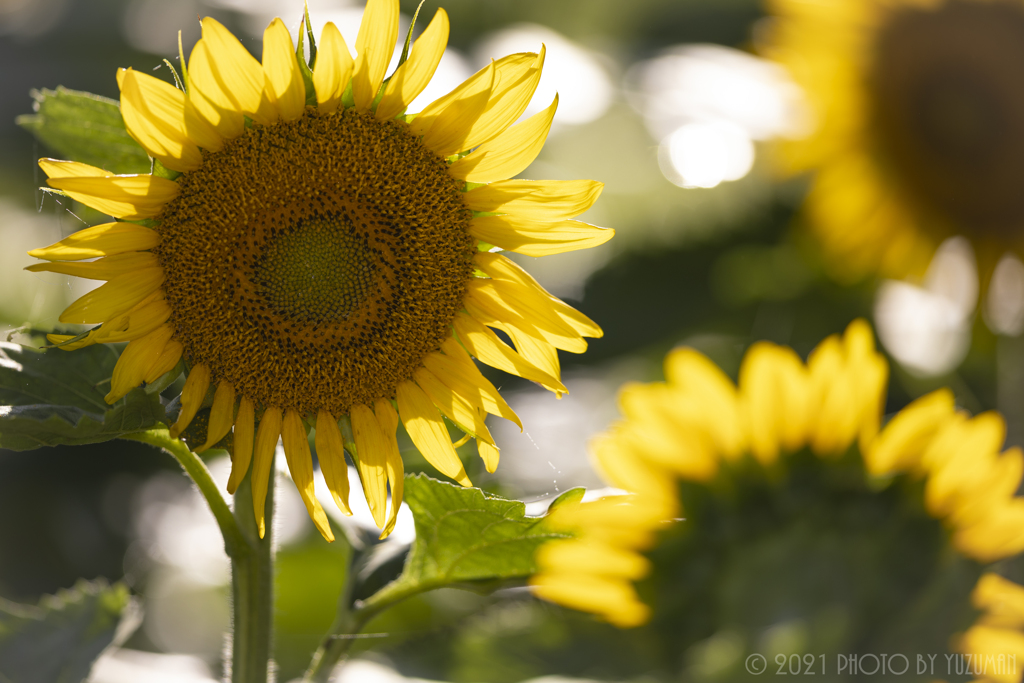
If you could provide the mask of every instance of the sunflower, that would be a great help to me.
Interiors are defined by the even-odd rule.
[[[835,274],[848,281],[871,273],[896,278],[922,275],[939,243],[952,236],[963,235],[973,243],[986,281],[1002,254],[1024,252],[1024,198],[1017,183],[1024,171],[1024,36],[1024,1],[1012,0],[769,0],[770,19],[763,52],[785,65],[805,92],[818,129],[810,137],[782,145],[782,161],[790,172],[817,171],[805,203],[805,217],[821,242]]]
[[[1006,427],[999,414],[987,413],[972,418],[955,409],[952,393],[943,389],[916,400],[879,429],[888,371],[865,322],[856,320],[841,337],[828,337],[804,364],[792,350],[763,342],[753,345],[742,362],[738,388],[704,356],[688,348],[672,351],[665,361],[666,383],[626,385],[619,396],[625,418],[591,444],[596,462],[610,483],[631,492],[557,510],[553,522],[576,532],[576,538],[544,544],[538,552],[539,573],[530,580],[539,597],[598,615],[621,628],[654,621],[656,633],[684,634],[691,644],[724,628],[741,631],[754,643],[776,624],[799,613],[813,634],[832,634],[817,645],[847,654],[870,642],[877,648],[907,641],[878,639],[932,634],[931,647],[946,647],[950,634],[963,631],[954,644],[961,653],[1024,656],[1024,588],[992,572],[991,563],[1024,551],[1024,498],[1014,496],[1024,471],[1024,455],[1017,447],[1000,454]]]
[[[29,268],[107,281],[66,308],[61,323],[100,324],[84,336],[52,335],[50,340],[68,350],[94,343],[129,342],[113,372],[108,402],[116,402],[134,388],[188,368],[173,436],[181,435],[201,409],[209,408],[206,437],[195,444],[198,453],[230,437],[232,444],[232,494],[252,465],[254,513],[263,535],[265,498],[276,444],[281,437],[292,476],[313,521],[328,541],[334,537],[315,495],[308,429],[315,425],[315,447],[328,487],[341,510],[349,512],[346,449],[354,459],[369,506],[384,537],[392,530],[402,495],[403,467],[395,435],[399,421],[426,459],[448,478],[470,485],[443,418],[475,440],[488,472],[497,467],[498,451],[484,421],[486,413],[520,421],[470,357],[563,394],[557,349],[581,353],[601,328],[556,298],[499,250],[540,257],[607,242],[614,232],[570,219],[590,208],[603,186],[598,182],[509,180],[532,163],[545,141],[558,101],[517,125],[540,80],[544,50],[499,58],[414,116],[404,110],[430,81],[447,43],[450,22],[440,9],[392,75],[384,79],[398,37],[399,0],[368,0],[353,57],[337,27],[327,22],[308,66],[298,55],[286,26],[277,18],[264,31],[262,64],[224,27],[207,17],[178,87],[129,68],[117,72],[127,132],[155,159],[151,175],[118,175],[82,163],[41,159],[50,187],[119,220],[86,229],[30,255],[49,261]],[[502,331],[516,346],[509,346],[491,328]]]

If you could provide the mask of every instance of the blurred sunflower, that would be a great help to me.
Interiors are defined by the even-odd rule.
[[[741,672],[743,648],[771,648],[769,636],[784,624],[803,633],[805,652],[933,652],[947,649],[952,634],[959,653],[1024,655],[1024,588],[992,572],[991,563],[1024,551],[1024,498],[1014,496],[1024,471],[1024,455],[1017,447],[1000,454],[1006,427],[997,413],[969,417],[955,409],[952,394],[944,389],[917,400],[879,429],[888,371],[865,322],[856,320],[841,337],[828,337],[804,364],[792,350],[762,342],[751,347],[742,364],[738,388],[705,357],[690,349],[673,350],[665,361],[666,383],[624,386],[619,401],[626,418],[592,443],[596,461],[610,483],[631,492],[555,511],[553,522],[576,532],[576,538],[548,543],[538,551],[539,572],[531,581],[539,597],[596,614],[622,628],[651,622],[655,634],[670,634],[672,660],[678,661],[679,650],[726,632],[743,640],[736,652]],[[1021,675],[993,675],[994,679],[1019,681]]]
[[[579,353],[602,331],[592,321],[549,294],[494,246],[533,257],[596,246],[614,233],[570,219],[590,207],[602,189],[600,182],[506,180],[528,167],[543,146],[558,102],[516,126],[540,79],[545,52],[513,54],[493,62],[415,116],[404,110],[430,81],[447,43],[449,22],[441,9],[388,79],[384,79],[398,36],[399,0],[368,0],[352,57],[338,28],[328,22],[307,67],[284,24],[276,18],[265,31],[261,64],[217,21],[206,18],[179,88],[129,68],[117,72],[126,129],[157,162],[150,175],[117,175],[81,163],[42,159],[50,186],[121,221],[86,229],[31,255],[51,262],[29,268],[108,281],[70,306],[59,319],[64,323],[101,324],[83,337],[50,336],[67,350],[102,342],[129,342],[114,371],[108,403],[185,365],[189,369],[172,435],[179,436],[203,406],[209,406],[208,427],[194,448],[201,452],[233,433],[231,493],[252,465],[254,512],[263,534],[265,497],[276,443],[282,436],[288,465],[310,515],[326,538],[333,536],[315,496],[307,425],[315,425],[315,445],[328,486],[341,510],[348,511],[346,448],[355,459],[365,494],[383,537],[391,531],[402,495],[403,467],[395,434],[400,420],[422,454],[443,474],[469,486],[442,415],[475,440],[489,472],[497,466],[498,452],[483,420],[488,413],[520,421],[469,356],[562,393],[556,348]],[[490,327],[506,332],[517,348],[508,347]],[[388,481],[393,494],[386,520]]]
[[[894,278],[922,275],[939,243],[953,235],[964,235],[973,244],[985,283],[1003,253],[1024,254],[1024,193],[1019,192],[1019,179],[1024,171],[1024,2],[1013,0],[767,0],[773,17],[765,33],[764,53],[785,65],[804,89],[818,126],[811,137],[782,145],[783,164],[792,172],[817,171],[805,205],[805,218],[824,245],[834,275],[849,281],[871,273]]]

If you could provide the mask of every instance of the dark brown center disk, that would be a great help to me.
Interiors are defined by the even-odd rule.
[[[322,408],[345,414],[353,404],[393,397],[397,383],[408,378],[448,335],[471,276],[475,241],[468,235],[469,212],[444,160],[423,146],[402,123],[378,121],[371,115],[346,111],[325,116],[309,109],[299,120],[267,127],[256,125],[215,153],[207,154],[201,168],[180,177],[181,193],[159,216],[160,245],[154,249],[166,274],[165,293],[172,310],[171,322],[190,362],[207,364],[215,381],[226,381],[263,407],[295,408],[308,415]]]
[[[948,219],[962,229],[1004,238],[1019,235],[1024,227],[1024,192],[1020,191],[1024,170],[1024,4],[1016,0],[949,0],[935,10],[908,8],[893,12],[878,36],[869,81],[879,158],[892,169],[894,178],[922,208]]]

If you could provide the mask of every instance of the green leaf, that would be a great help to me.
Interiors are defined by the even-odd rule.
[[[16,123],[33,134],[45,145],[62,158],[85,163],[118,173],[150,173],[151,162],[147,154],[127,132],[116,101],[89,93],[70,90],[59,85],[56,90],[32,90],[35,114],[18,116]]]
[[[43,351],[0,341],[0,448],[26,450],[44,446],[93,443],[111,440],[125,434],[150,428],[164,421],[164,409],[157,394],[137,388],[111,407],[104,400],[118,355],[109,345],[96,345],[70,352],[57,349]]]
[[[459,487],[421,475],[406,476],[404,499],[414,515],[416,535],[401,576],[367,601],[378,602],[383,594],[410,594],[439,587],[468,582],[487,582],[526,577],[535,572],[534,554],[538,546],[551,539],[565,537],[565,533],[548,528],[546,517],[526,517],[524,503],[487,494],[479,489]],[[568,500],[582,496],[583,489],[575,489],[564,494],[552,504],[552,508]]]
[[[88,677],[94,662],[107,647],[122,642],[139,625],[141,609],[123,584],[109,586],[103,579],[93,582],[81,580],[71,589],[62,591],[54,596],[43,596],[38,606],[23,605],[0,599],[0,681],[15,683],[78,683]]]

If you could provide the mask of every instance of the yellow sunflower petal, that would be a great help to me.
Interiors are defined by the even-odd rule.
[[[413,442],[427,460],[442,473],[465,486],[472,485],[452,445],[448,431],[437,409],[423,391],[411,381],[404,381],[398,384],[397,392],[398,410],[401,419]]]
[[[221,380],[216,389],[208,423],[206,442],[194,451],[197,453],[201,453],[210,448],[226,436],[231,429],[235,419],[234,407],[235,403],[235,391],[233,385]]]
[[[678,348],[669,353],[665,360],[665,375],[673,389],[681,395],[691,399],[689,403],[697,409],[703,417],[698,419],[704,424],[724,456],[729,460],[739,456],[747,444],[740,412],[739,399],[736,387],[725,373],[707,357],[691,348]]]
[[[1022,674],[1017,668],[1017,662],[1024,659],[1024,634],[1016,629],[1001,628],[985,625],[974,625],[956,640],[956,649],[970,655],[970,659],[960,665],[968,669],[969,674],[977,673],[975,681],[990,681],[996,683],[1018,683]]]
[[[327,22],[323,28],[313,71],[313,82],[317,97],[319,110],[324,113],[330,113],[336,111],[341,103],[341,99],[352,78],[354,62],[342,35],[333,22]]]
[[[497,469],[499,463],[500,453],[498,447],[481,439],[477,439],[478,454],[484,462],[486,471],[493,474]]]
[[[113,176],[113,173],[100,168],[79,162],[60,160],[48,158],[41,158],[37,163],[46,175],[50,179],[63,178],[80,178]]]
[[[575,220],[566,220],[549,223],[521,220],[514,216],[490,216],[473,218],[470,223],[470,234],[482,241],[522,255],[539,257],[595,247],[605,243],[614,236],[615,230],[595,226]]]
[[[63,262],[34,264],[24,269],[30,272],[54,272],[88,279],[107,280],[140,269],[150,269],[159,267],[156,255],[148,252],[135,252],[104,257],[94,261],[85,263]]]
[[[136,340],[130,342],[118,360],[111,377],[111,391],[105,396],[105,400],[108,404],[112,404],[127,394],[134,388],[141,385],[150,369],[159,358],[161,353],[173,334],[173,330],[168,326],[164,326]]]
[[[273,460],[277,444],[281,435],[282,419],[282,412],[280,408],[270,407],[265,410],[261,418],[257,429],[253,451],[253,467],[251,479],[254,513],[261,539],[265,536],[265,514],[266,497],[270,479],[273,473]]]
[[[449,33],[449,19],[443,8],[439,8],[430,24],[413,44],[405,63],[399,67],[389,81],[376,111],[376,117],[383,120],[390,119],[401,113],[425,88],[434,74],[446,47]]]
[[[432,103],[413,120],[411,129],[414,134],[423,134],[423,144],[443,158],[449,156],[467,148],[466,141],[469,130],[467,122],[476,120],[485,111],[495,83],[496,75],[493,63],[470,78],[446,96]]]
[[[495,61],[495,82],[483,112],[474,119],[467,120],[462,149],[471,149],[494,138],[503,132],[522,115],[534,93],[541,76],[541,70],[546,53],[542,46],[540,54],[532,53],[520,53],[507,56]]]
[[[151,249],[159,244],[160,236],[155,230],[134,224],[114,222],[90,227],[74,233],[60,241],[49,246],[29,251],[29,255],[35,258],[56,261],[73,261]]]
[[[796,450],[806,442],[808,422],[809,379],[801,361],[791,349],[776,346],[766,342],[758,342],[747,351],[740,369],[740,400],[746,419],[750,449],[758,460],[767,465],[774,462],[781,448]]]
[[[484,422],[484,413],[472,405],[469,401],[446,386],[432,373],[425,366],[416,370],[413,375],[413,380],[426,394],[432,403],[450,420],[465,432],[493,445],[494,442]]]
[[[127,131],[146,151],[150,156],[156,158],[166,167],[178,171],[188,171],[197,169],[203,161],[198,147],[188,136],[185,124],[185,94],[173,86],[152,76],[129,69],[120,69],[118,73],[118,82],[121,93],[120,108]]]
[[[251,115],[257,113],[260,107],[265,85],[265,77],[261,65],[228,29],[211,17],[202,19],[202,38],[211,59],[210,71],[199,74],[200,81],[196,81],[197,75],[190,59],[189,68],[190,87],[197,87],[224,109]]]
[[[501,180],[474,189],[463,194],[466,205],[472,210],[487,213],[498,213],[513,214],[520,218],[542,221],[557,221],[576,217],[591,208],[600,195],[604,184],[593,180],[563,180],[559,181]]]
[[[348,500],[350,491],[347,466],[344,454],[344,448],[342,436],[335,417],[326,410],[321,409],[318,414],[316,423],[315,442],[318,458],[328,489],[339,509],[346,515],[352,515]]]
[[[399,29],[399,0],[368,0],[363,16],[356,43],[357,56],[355,61],[352,81],[354,102],[357,110],[364,111],[370,109],[380,87],[394,51]]]
[[[374,413],[381,427],[387,447],[386,458],[388,477],[391,487],[391,506],[388,519],[380,535],[380,539],[386,538],[394,529],[404,493],[404,465],[398,447],[396,432],[399,420],[398,415],[390,401],[383,399],[377,399],[374,404]]]
[[[429,354],[423,359],[424,366],[448,387],[487,412],[510,420],[522,429],[522,423],[491,382],[484,377],[467,352],[452,337],[441,344],[444,354],[436,353]]]
[[[467,297],[479,302],[486,302],[490,310],[498,314],[503,309],[509,316],[520,316],[531,323],[545,335],[545,339],[558,348],[580,354],[587,349],[587,343],[577,331],[557,314],[549,296],[541,290],[505,280],[476,278],[470,282]]]
[[[51,187],[65,191],[70,197],[99,211],[117,218],[138,219],[150,218],[159,214],[167,203],[179,195],[180,188],[176,182],[152,175],[108,175],[99,177],[71,177],[49,178],[48,183]]]
[[[972,592],[971,598],[973,606],[982,612],[978,623],[994,627],[1020,629],[1024,626],[1024,587],[989,571],[981,577]]]
[[[96,343],[109,343],[129,341],[136,339],[152,331],[169,319],[171,312],[170,307],[160,292],[155,292],[124,314],[104,324],[99,330],[95,330],[90,336]]]
[[[255,423],[255,411],[253,401],[247,397],[243,395],[240,400],[233,431],[232,465],[227,488],[228,493],[234,494],[248,470],[253,454],[253,450]]]
[[[61,315],[59,321],[66,323],[89,324],[102,323],[130,309],[158,289],[164,280],[164,271],[159,268],[150,268],[117,276],[105,284],[85,294],[69,306]]]
[[[482,144],[471,153],[453,163],[449,170],[453,177],[475,183],[488,183],[513,177],[519,174],[531,164],[542,149],[551,125],[558,102],[557,94],[552,104],[546,109],[531,117],[524,122],[509,128],[494,138]]]
[[[237,138],[244,130],[244,116],[241,105],[231,94],[230,86],[225,82],[224,65],[217,65],[206,41],[201,39],[194,46],[188,62],[189,82],[186,110],[186,126],[190,132],[204,128],[212,128],[223,141]]]
[[[322,536],[329,542],[333,542],[334,536],[327,516],[315,495],[312,461],[306,429],[298,412],[289,408],[285,413],[282,426],[282,438],[289,471],[310,516]]]
[[[366,499],[376,524],[381,530],[385,526],[387,507],[387,456],[388,448],[385,436],[374,413],[366,405],[352,405],[350,416],[356,443],[356,460]]]
[[[164,349],[154,364],[150,369],[144,380],[148,384],[156,382],[160,377],[173,370],[178,363],[183,353],[183,346],[179,341],[171,340],[165,345]]]
[[[537,561],[541,566],[550,567],[585,568],[595,575],[635,580],[642,578],[648,574],[652,564],[641,554],[590,539],[574,539],[566,541],[556,541],[543,544],[537,551]]]
[[[181,407],[177,420],[170,428],[171,438],[177,438],[189,425],[204,401],[209,387],[211,376],[209,368],[203,364],[197,364],[191,368],[180,397]]]
[[[280,18],[275,18],[264,32],[263,49],[263,69],[266,83],[265,88],[270,100],[284,120],[289,121],[299,118],[303,113],[305,106],[305,86],[293,43],[289,32]]]
[[[469,351],[482,362],[510,373],[538,383],[552,391],[568,393],[563,384],[556,378],[541,370],[506,345],[489,329],[476,319],[464,313],[458,313],[454,321],[454,327],[460,339]]]

